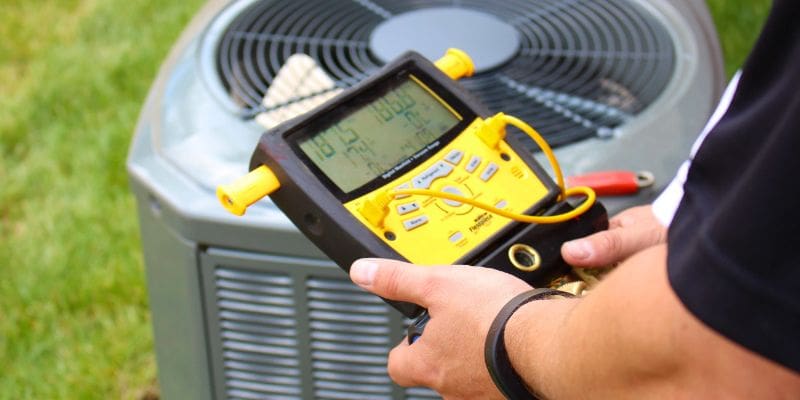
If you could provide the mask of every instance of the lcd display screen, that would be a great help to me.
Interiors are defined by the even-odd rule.
[[[347,193],[396,168],[432,143],[460,122],[460,117],[413,77],[409,77],[406,81],[320,132],[311,135],[299,141],[298,146],[312,161],[341,191]]]

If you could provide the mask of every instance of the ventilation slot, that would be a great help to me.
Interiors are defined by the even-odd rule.
[[[232,268],[218,267],[215,271],[215,285],[221,333],[223,364],[226,394],[229,398],[254,399],[266,398],[284,400],[301,399],[301,384],[297,337],[297,328],[294,315],[294,304],[291,278],[284,275],[238,270]]]
[[[390,343],[389,320],[389,307],[377,297],[361,290],[348,281],[344,280],[316,278],[311,277],[307,282],[310,319],[311,352],[315,399],[368,399],[372,400],[391,399],[393,387],[385,368],[388,352],[395,343]]]
[[[441,400],[441,397],[433,391],[429,389],[425,388],[409,388],[405,390],[406,400]]]

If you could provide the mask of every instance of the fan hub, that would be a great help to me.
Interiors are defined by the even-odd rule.
[[[479,11],[454,7],[439,7],[416,10],[393,16],[378,25],[371,35],[369,45],[372,52],[385,64],[407,50],[414,50],[431,60],[436,60],[444,54],[447,48],[455,47],[465,51],[473,59],[476,74],[502,65],[511,59],[518,51],[520,44],[519,34],[515,28],[492,15]]]

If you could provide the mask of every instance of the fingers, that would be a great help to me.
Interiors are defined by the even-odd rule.
[[[353,282],[365,289],[385,298],[410,302],[426,307],[428,302],[431,289],[435,283],[436,274],[436,267],[422,267],[399,261],[384,259],[360,259],[353,263],[350,269],[350,276]]]
[[[485,368],[483,354],[486,332],[497,313],[508,300],[519,293],[531,287],[515,276],[497,270],[480,267],[456,266],[419,266],[397,261],[381,259],[362,259],[353,263],[350,269],[350,278],[359,286],[385,298],[415,303],[429,310],[431,317],[421,337],[412,345],[408,345],[405,339],[390,352],[387,366],[390,377],[401,386],[425,386],[436,390],[445,398],[483,399],[496,398],[500,395]]]
[[[613,265],[644,249],[664,241],[666,229],[652,216],[649,208],[638,207],[624,212],[610,221],[611,230],[599,232],[592,235],[565,243],[562,247],[562,255],[567,263],[577,267],[601,267]]]
[[[411,302],[426,307],[427,303],[424,288],[429,287],[431,279],[431,268],[415,266],[411,264],[393,260],[368,258],[358,260],[351,265],[349,273],[352,281],[363,288],[385,298]],[[409,346],[405,337],[389,354],[387,366],[389,377],[399,385],[407,387],[425,385],[422,378],[430,376],[430,371],[423,370],[428,364],[422,363],[420,357],[413,354],[421,346]]]
[[[387,370],[390,377],[394,382],[403,387],[422,386],[426,386],[431,387],[435,380],[436,372],[432,370],[428,363],[422,362],[424,356],[416,354],[420,346],[409,346],[405,339],[392,350],[391,350],[388,357]]]
[[[615,230],[608,231],[600,232],[583,238],[567,242],[562,247],[562,255],[568,264],[578,267],[597,267],[610,265],[627,256],[633,245],[627,245],[624,235],[625,231]]]

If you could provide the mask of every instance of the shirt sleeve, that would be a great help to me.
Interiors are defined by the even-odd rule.
[[[708,134],[717,124],[727,110],[734,95],[742,72],[738,71],[731,80],[723,94],[718,105],[699,136],[692,147],[689,160],[685,161],[680,167],[676,175],[666,188],[652,204],[652,210],[657,219],[665,226],[669,226],[671,222],[683,196],[683,188],[691,161]]]
[[[669,282],[686,309],[710,328],[747,349],[790,369],[800,372],[800,254],[800,208],[797,196],[800,179],[800,26],[800,1],[776,0],[764,30],[746,63],[728,110],[697,149],[686,174],[682,199],[669,227],[667,263]]]

